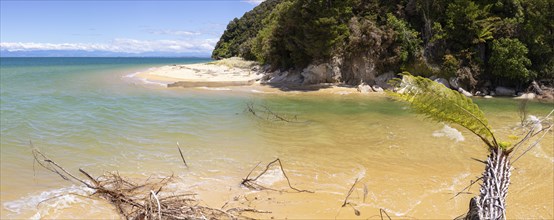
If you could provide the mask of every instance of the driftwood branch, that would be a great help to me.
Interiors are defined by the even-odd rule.
[[[179,144],[179,142],[177,142],[178,150],[182,160],[185,166],[186,167],[188,168],[189,167],[186,162],[186,160],[185,160]]]
[[[383,214],[385,214],[385,216],[389,219],[387,220],[392,220],[391,218],[385,210],[381,208],[380,210],[380,214],[381,220],[384,220],[384,218]]]
[[[61,166],[52,160],[48,158],[37,149],[33,149],[33,153],[36,163],[66,180],[79,182],[95,191],[89,196],[95,196],[105,199],[113,205],[123,218],[128,219],[249,219],[251,218],[241,215],[246,212],[259,213],[270,213],[265,211],[261,211],[249,208],[232,208],[225,211],[219,209],[198,205],[198,201],[194,198],[195,194],[183,194],[175,195],[171,193],[164,193],[161,189],[173,180],[173,176],[166,177],[158,181],[147,181],[143,184],[136,184],[121,177],[117,172],[105,174],[95,178],[83,169],[79,169],[79,172],[84,175],[86,179],[81,179],[70,173]]]
[[[354,191],[354,190],[356,186],[359,182],[359,178],[356,178],[354,182],[347,193],[347,194],[341,207],[346,207],[347,205],[351,207],[353,210],[355,215],[359,216],[362,213],[355,207],[353,206],[356,204],[351,203],[349,200],[350,197]],[[364,184],[363,193],[363,202],[365,203],[366,198],[368,194],[367,184]]]
[[[358,182],[359,179],[357,177],[349,190],[341,207],[345,207],[348,203],[349,204],[348,200],[351,195],[353,192],[355,187]]]
[[[286,192],[287,191],[274,189],[260,185],[258,182],[256,182],[259,178],[265,174],[273,164],[278,164],[281,171],[284,177],[286,178],[289,188],[295,191],[296,192],[301,192],[314,193],[313,191],[305,190],[303,190],[293,187],[288,176],[287,175],[284,169],[280,159],[279,158],[267,164],[265,168],[260,174],[253,178],[250,178],[250,176],[254,170],[258,167],[260,163],[257,164],[242,181],[241,184],[242,185],[250,189],[259,190],[270,190],[282,192]]]
[[[297,115],[289,116],[285,116],[287,115],[277,113],[271,110],[272,109],[265,105],[256,105],[252,102],[250,102],[246,104],[246,109],[245,111],[250,113],[253,116],[258,119],[266,121],[275,122],[299,123],[306,123],[306,121],[299,121]]]

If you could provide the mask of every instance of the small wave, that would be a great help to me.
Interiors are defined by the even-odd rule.
[[[144,73],[144,71],[140,71],[142,72],[136,72],[132,73],[122,76],[123,79],[126,79],[132,81],[138,82],[142,84],[151,85],[155,85],[160,86],[167,87],[167,85],[168,84],[159,82],[151,81],[149,80],[144,78],[138,77],[136,76],[142,73]],[[151,68],[146,71],[150,71],[153,69]]]
[[[133,78],[139,74],[143,72],[136,72],[134,73],[128,74],[123,76],[123,78]]]
[[[160,86],[167,87],[167,84],[165,83],[156,82],[152,81],[142,78],[138,79],[142,82],[141,83],[149,85],[155,85]]]
[[[254,89],[251,89],[250,92],[255,93],[266,94],[273,93],[275,92],[267,92]]]
[[[40,219],[43,215],[48,215],[52,209],[57,210],[67,208],[76,203],[84,203],[84,200],[79,196],[86,196],[94,192],[93,190],[85,187],[79,187],[74,185],[64,188],[44,191],[37,195],[31,195],[23,197],[17,200],[6,202],[3,205],[5,209],[15,214],[21,214],[22,212],[37,211],[37,212],[32,218]],[[47,200],[49,202],[43,202]]]
[[[451,127],[447,125],[444,125],[443,129],[433,132],[433,137],[446,137],[456,142],[460,142],[465,140],[465,139],[461,132],[456,129]]]
[[[199,88],[207,90],[218,91],[230,91],[233,90],[229,88],[215,87],[199,87]]]

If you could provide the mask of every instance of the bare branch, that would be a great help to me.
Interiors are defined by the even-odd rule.
[[[186,162],[186,160],[185,160],[180,147],[179,142],[177,142],[178,149],[181,157],[184,164],[187,168],[189,167]]]
[[[266,190],[271,190],[275,191],[284,192],[286,192],[282,190],[278,190],[266,187],[261,185],[256,182],[259,178],[265,174],[273,164],[278,163],[278,164],[283,175],[286,178],[289,188],[297,192],[301,192],[314,193],[313,191],[306,190],[302,190],[294,187],[291,185],[289,177],[287,175],[279,158],[277,158],[277,159],[267,164],[265,170],[259,174],[259,175],[254,178],[250,179],[249,177],[253,171],[259,164],[251,171],[250,172],[246,178],[245,177],[241,183],[241,184],[251,189],[261,190],[265,189]]]

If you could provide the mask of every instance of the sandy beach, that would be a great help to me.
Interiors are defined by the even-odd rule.
[[[183,88],[209,90],[222,90],[242,92],[265,93],[281,93],[296,94],[300,93],[304,94],[323,95],[327,94],[344,95],[362,94],[366,95],[371,93],[363,93],[359,92],[357,87],[342,85],[329,84],[307,85],[275,85],[263,83],[261,78],[265,75],[259,69],[255,62],[247,61],[236,58],[222,60],[204,63],[178,65],[178,64],[152,68],[132,75],[132,77],[146,82],[150,82],[158,84],[164,84],[169,88]]]
[[[259,75],[254,71],[246,69],[210,63],[201,63],[199,64],[178,65],[164,66],[150,69],[147,71],[137,74],[136,77],[142,78],[147,80],[152,81],[170,84],[183,81],[188,82],[195,82],[199,85],[190,87],[206,86],[210,86],[210,83],[214,83],[216,82],[234,84],[231,82],[241,82],[245,83],[249,82],[253,82],[261,78],[261,75]],[[205,81],[205,85],[201,84]]]

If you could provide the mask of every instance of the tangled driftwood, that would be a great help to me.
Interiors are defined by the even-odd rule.
[[[36,163],[48,170],[59,175],[62,179],[80,183],[95,191],[91,196],[96,196],[106,200],[116,207],[121,216],[127,219],[251,219],[243,214],[247,212],[264,213],[270,213],[248,208],[232,208],[224,210],[199,205],[197,200],[194,198],[195,194],[182,194],[174,195],[170,193],[163,192],[163,188],[169,183],[173,181],[173,176],[168,177],[157,181],[148,181],[142,184],[137,184],[123,178],[117,173],[108,173],[95,178],[82,169],[79,169],[80,173],[86,177],[86,179],[79,178],[69,172],[52,160],[35,148],[32,152]]]

